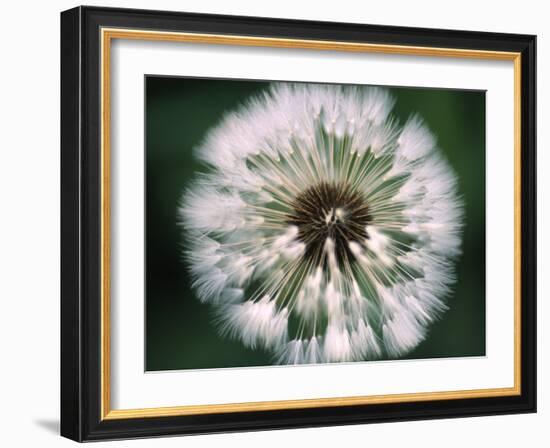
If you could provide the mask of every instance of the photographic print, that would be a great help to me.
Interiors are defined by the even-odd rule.
[[[536,36],[391,26],[84,7],[61,13],[61,434],[73,440],[88,441],[536,412]]]
[[[478,356],[485,356],[485,91],[146,76],[146,111],[146,371],[197,369]]]

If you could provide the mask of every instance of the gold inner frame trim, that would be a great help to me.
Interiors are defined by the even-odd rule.
[[[313,40],[169,32],[149,31],[134,29],[101,28],[101,221],[101,381],[101,400],[100,411],[102,420],[193,415],[223,413],[294,409],[390,403],[510,396],[521,394],[521,219],[521,53],[463,49]],[[111,409],[110,328],[110,127],[110,52],[112,39],[120,39],[263,47],[391,54],[434,57],[448,57],[513,61],[514,65],[514,387],[467,390],[324,398],[200,405],[127,409]]]

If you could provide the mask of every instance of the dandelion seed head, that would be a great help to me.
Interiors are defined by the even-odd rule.
[[[246,347],[271,351],[275,362],[292,364],[299,363],[341,362],[403,356],[426,338],[431,322],[447,310],[446,300],[455,281],[454,262],[460,253],[463,206],[457,192],[457,178],[437,146],[436,137],[416,114],[402,125],[390,114],[395,101],[385,88],[279,83],[223,118],[219,125],[210,131],[196,153],[207,166],[185,193],[179,211],[187,247],[185,254],[198,298],[216,309],[216,323],[222,335],[240,340]]]

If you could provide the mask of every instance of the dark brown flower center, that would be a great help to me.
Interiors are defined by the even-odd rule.
[[[349,242],[354,241],[361,242],[368,237],[366,226],[371,222],[368,205],[363,195],[355,190],[348,183],[334,183],[322,182],[300,193],[294,200],[292,204],[293,211],[289,214],[287,222],[298,227],[298,239],[305,243],[306,247],[305,255],[321,261],[325,241],[330,237],[334,241],[336,255],[338,262],[350,257]]]

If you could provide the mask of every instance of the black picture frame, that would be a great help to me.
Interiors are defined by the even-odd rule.
[[[525,35],[320,22],[91,7],[78,7],[61,13],[61,435],[77,441],[150,437],[156,436],[322,426],[442,418],[536,412],[536,61],[536,36]],[[103,27],[275,38],[364,43],[521,53],[521,59],[521,237],[520,242],[521,252],[521,352],[520,357],[521,393],[513,396],[435,400],[399,403],[375,404],[155,417],[102,419],[101,398],[101,162],[100,142],[101,136],[100,31]]]

